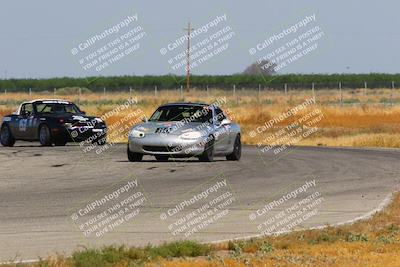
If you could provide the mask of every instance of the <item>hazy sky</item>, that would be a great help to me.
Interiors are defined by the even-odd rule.
[[[68,76],[109,75],[184,74],[184,68],[174,70],[168,62],[169,58],[185,51],[185,44],[164,56],[160,54],[160,49],[166,47],[184,34],[183,30],[190,20],[195,30],[222,15],[226,14],[227,20],[216,26],[209,31],[193,38],[193,44],[208,38],[212,33],[227,27],[234,33],[232,38],[226,41],[227,49],[206,60],[191,70],[195,74],[228,74],[241,72],[249,65],[258,59],[257,55],[263,56],[273,51],[272,47],[259,51],[256,56],[250,55],[249,50],[273,35],[281,32],[308,16],[315,14],[315,21],[281,40],[281,44],[296,38],[301,32],[318,26],[323,35],[317,42],[318,48],[282,68],[278,73],[361,73],[378,72],[399,73],[400,54],[398,49],[400,38],[400,23],[398,15],[400,5],[399,1],[348,1],[341,0],[333,1],[268,1],[264,0],[242,1],[218,1],[214,0],[188,1],[171,0],[167,1],[89,0],[82,1],[72,0],[67,1],[39,0],[34,1],[2,0],[0,4],[0,77],[33,78]],[[111,34],[105,39],[75,56],[71,54],[70,50],[96,34],[101,33],[134,14],[138,14],[138,19],[125,28],[130,29],[140,26],[145,36],[137,42],[141,47],[98,72],[93,69],[85,71],[79,63],[80,57],[94,51],[120,35],[122,31]],[[278,41],[274,45],[281,45]]]

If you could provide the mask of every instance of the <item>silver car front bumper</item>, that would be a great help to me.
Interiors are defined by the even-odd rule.
[[[204,150],[205,146],[206,138],[203,137],[198,139],[181,139],[178,135],[168,134],[164,135],[151,133],[153,134],[147,134],[142,138],[136,138],[129,136],[129,148],[131,152],[140,153],[148,155],[168,155],[187,156],[191,156],[200,155]]]

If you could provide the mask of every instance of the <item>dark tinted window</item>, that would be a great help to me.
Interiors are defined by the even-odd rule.
[[[215,117],[215,121],[216,119],[219,123],[220,122],[225,119],[226,119],[226,117],[222,110],[221,109],[217,107],[215,110],[216,114]]]
[[[24,104],[21,109],[21,115],[29,115],[33,113],[33,105],[31,104]]]
[[[164,106],[157,109],[150,118],[149,121],[180,121],[185,120],[188,122],[203,122],[210,121],[212,117],[212,113],[211,109],[207,106],[199,106],[177,105],[173,105],[169,106]]]
[[[38,103],[40,104],[36,104],[36,111],[41,114],[61,114],[65,113],[76,114],[81,114],[81,112],[77,106],[73,104],[50,103],[49,103]]]

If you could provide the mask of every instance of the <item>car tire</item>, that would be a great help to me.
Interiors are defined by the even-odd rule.
[[[129,148],[129,144],[128,146],[127,151],[128,160],[131,162],[138,162],[142,160],[143,156],[143,154],[139,153],[131,152]]]
[[[106,141],[102,139],[97,141],[97,145],[102,146],[106,145]]]
[[[39,131],[39,141],[42,146],[52,146],[52,140],[49,128],[46,124],[44,124],[40,126]]]
[[[67,142],[65,141],[56,141],[55,144],[55,146],[65,146]]]
[[[212,136],[210,136],[210,139],[205,146],[205,148],[203,152],[199,157],[199,160],[203,162],[212,162],[214,157],[214,137]]]
[[[92,144],[96,144],[100,146],[102,146],[106,145],[106,137],[104,136],[101,137],[93,141]]]
[[[233,150],[234,151],[230,154],[226,156],[226,159],[230,161],[236,161],[240,160],[241,156],[241,142],[240,135],[237,135],[235,139]]]
[[[3,146],[7,147],[11,147],[15,144],[15,140],[8,125],[3,125],[1,129],[0,136],[0,141]]]
[[[155,155],[156,160],[159,161],[164,162],[168,161],[169,157],[168,155]]]
[[[106,145],[106,137],[102,137],[104,138],[99,139],[97,143],[98,143],[99,146],[103,146]]]

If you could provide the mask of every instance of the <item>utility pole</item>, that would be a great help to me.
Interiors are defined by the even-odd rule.
[[[191,23],[189,22],[187,28],[184,28],[185,31],[187,31],[187,54],[186,52],[187,58],[186,75],[186,91],[189,91],[190,87],[190,38],[191,30],[195,30],[192,28],[191,27]]]
[[[392,88],[391,92],[390,99],[391,106],[393,106],[393,94],[395,87],[395,83],[396,82],[392,81]]]

